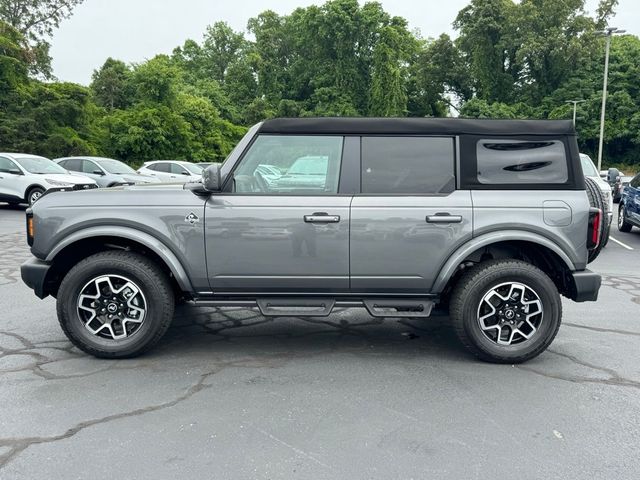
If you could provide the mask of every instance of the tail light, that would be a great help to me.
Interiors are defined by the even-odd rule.
[[[27,241],[29,246],[33,245],[35,233],[33,215],[32,211],[29,208],[26,213],[26,225]]]
[[[603,223],[602,218],[602,212],[600,209],[591,207],[589,212],[588,235],[587,243],[587,247],[589,250],[593,250],[597,248],[600,243]]]

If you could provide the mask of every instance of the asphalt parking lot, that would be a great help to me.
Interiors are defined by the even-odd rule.
[[[626,235],[613,230],[614,238],[591,268],[603,274],[604,285],[597,303],[564,302],[564,323],[551,349],[523,366],[491,365],[474,360],[459,346],[444,317],[422,320],[373,319],[363,309],[337,313],[325,319],[267,319],[252,311],[180,307],[173,326],[159,346],[142,358],[117,361],[96,360],[71,347],[57,324],[54,299],[39,301],[19,279],[19,265],[30,255],[24,239],[24,211],[0,205],[0,479],[71,478],[112,478],[315,479],[334,478],[561,479],[638,478],[640,463],[640,228]]]

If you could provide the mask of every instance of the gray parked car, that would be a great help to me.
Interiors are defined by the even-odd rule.
[[[45,196],[27,212],[28,240],[35,258],[22,265],[22,278],[38,297],[56,296],[59,323],[72,342],[87,353],[106,358],[132,357],[148,349],[160,339],[172,321],[176,298],[191,300],[197,305],[256,307],[266,316],[327,316],[336,307],[364,307],[375,317],[428,317],[434,307],[449,310],[451,323],[463,344],[482,360],[509,363],[523,362],[543,352],[556,336],[562,317],[560,294],[578,302],[596,301],[601,279],[585,267],[598,251],[603,222],[602,197],[583,174],[574,129],[570,121],[326,118],[322,119],[273,119],[252,127],[222,165],[205,169],[201,181],[183,185],[136,186],[76,193],[57,193]],[[314,158],[313,168],[296,168],[297,182],[266,181],[265,171],[284,175],[301,159]]]
[[[159,183],[159,180],[151,176],[140,174],[123,162],[113,159],[98,157],[67,157],[54,160],[66,170],[73,172],[77,172],[91,178],[97,183],[99,187],[110,187],[126,185],[153,183]]]

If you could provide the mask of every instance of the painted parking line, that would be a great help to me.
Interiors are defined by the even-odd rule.
[[[635,249],[618,240],[612,236],[611,236],[608,238],[628,250],[633,250]]]

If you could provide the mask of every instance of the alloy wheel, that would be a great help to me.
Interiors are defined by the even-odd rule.
[[[147,312],[147,303],[143,293],[136,283],[125,277],[118,275],[104,275],[92,279],[82,288],[78,297],[77,306],[78,316],[86,328],[94,335],[108,339],[117,340],[129,337],[139,330],[145,319]]]
[[[502,346],[507,346],[524,343],[530,340],[539,329],[543,319],[543,309],[542,302],[538,294],[530,286],[517,282],[506,282],[493,287],[483,296],[478,308],[477,315],[478,323],[484,336],[492,342]]]

